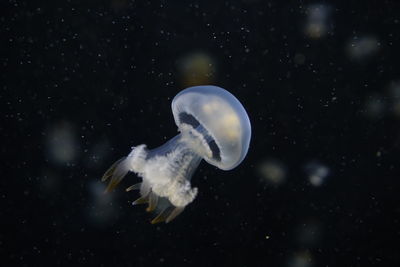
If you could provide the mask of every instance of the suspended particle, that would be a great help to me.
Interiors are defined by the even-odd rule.
[[[318,187],[322,185],[326,182],[326,180],[330,173],[330,169],[325,165],[316,161],[313,161],[305,165],[305,170],[307,174],[308,180],[310,184],[316,187]]]
[[[329,26],[328,27],[330,9],[328,6],[321,4],[314,4],[309,6],[306,10],[307,19],[303,29],[305,34],[312,39],[319,39],[325,36],[328,32]]]
[[[201,52],[194,52],[196,53],[189,54],[178,60],[177,65],[178,71],[180,76],[181,82],[184,87],[206,84],[212,84],[215,78],[216,69],[215,62],[211,56],[205,53]]]
[[[71,123],[63,121],[50,126],[46,132],[45,136],[46,152],[48,159],[52,162],[56,164],[62,165],[66,165],[75,162],[80,151],[80,147],[79,145],[75,128]]]
[[[376,37],[372,36],[363,36],[359,37],[357,36],[352,38],[348,43],[346,47],[346,50],[348,55],[350,59],[358,61],[363,61],[370,58],[370,57],[374,55],[378,52],[380,47],[380,43],[378,39]]]
[[[263,182],[274,185],[280,185],[285,182],[287,174],[287,170],[283,163],[277,160],[271,159],[266,159],[258,164],[257,169],[257,171]]]

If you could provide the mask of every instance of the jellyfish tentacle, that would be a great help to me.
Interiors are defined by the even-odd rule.
[[[149,192],[145,194],[140,196],[139,198],[132,202],[132,205],[146,204],[149,203],[150,193],[152,192]]]
[[[154,224],[162,222],[166,220],[170,214],[171,212],[172,207],[167,207],[161,211],[151,222],[151,224]]]
[[[126,192],[128,192],[134,190],[140,190],[142,183],[140,182],[141,183],[137,183],[128,187],[127,189],[126,187]]]
[[[151,192],[149,195],[149,204],[146,210],[147,212],[151,212],[151,211],[155,210],[156,206],[157,208],[158,199],[159,197],[155,194]]]
[[[107,176],[103,179],[107,180],[109,176],[111,179],[105,191],[105,193],[111,192],[121,181],[126,175],[129,171],[128,163],[126,158],[123,158],[118,161],[109,169],[111,169],[109,173],[107,170]]]
[[[173,209],[172,211],[166,219],[165,222],[168,223],[175,219],[180,213],[182,213],[185,207],[175,207],[174,211]]]
[[[112,177],[115,170],[119,163],[125,159],[127,157],[122,157],[122,158],[113,163],[111,167],[106,171],[101,180],[103,182],[107,180],[111,177]]]
[[[133,204],[131,205],[134,205],[147,204],[149,201],[147,197],[140,197],[131,203]]]

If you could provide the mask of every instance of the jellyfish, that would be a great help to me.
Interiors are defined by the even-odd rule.
[[[186,206],[194,200],[198,192],[197,188],[191,186],[191,179],[202,159],[222,170],[231,170],[240,164],[246,156],[249,146],[251,135],[251,125],[247,114],[243,106],[233,95],[223,88],[208,85],[190,87],[177,94],[172,101],[172,110],[175,122],[180,133],[159,147],[149,150],[144,144],[133,147],[130,153],[113,164],[103,176],[102,181],[110,180],[105,192],[110,192],[118,185],[128,172],[133,172],[142,178],[141,182],[128,187],[125,191],[140,190],[140,197],[132,204],[148,204],[146,211],[158,214],[150,223],[170,222],[183,211]]]

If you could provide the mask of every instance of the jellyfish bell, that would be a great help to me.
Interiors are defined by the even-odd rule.
[[[127,188],[127,192],[134,189],[140,190],[141,197],[133,203],[135,204],[148,203],[147,211],[156,211],[159,215],[152,220],[152,224],[163,221],[169,222],[182,212],[185,207],[195,199],[198,189],[191,187],[190,181],[192,176],[202,159],[222,170],[231,170],[242,162],[247,153],[251,135],[251,125],[247,114],[241,103],[230,93],[224,89],[214,86],[194,86],[181,91],[172,101],[172,109],[176,125],[178,126],[179,134],[160,147],[148,150],[145,144],[133,148],[129,155],[114,163],[104,175],[102,180],[111,179],[107,187],[106,192],[112,191],[128,172],[132,171],[142,178],[142,182]]]
[[[189,126],[199,133],[202,139],[208,143],[203,145],[211,150],[212,156],[203,153],[203,158],[209,163],[223,170],[229,170],[234,168],[241,163],[247,153],[249,145],[251,133],[251,128],[249,119],[245,110],[239,101],[229,92],[219,87],[213,86],[195,86],[182,91],[172,100],[172,109],[175,121],[181,132],[185,132]]]

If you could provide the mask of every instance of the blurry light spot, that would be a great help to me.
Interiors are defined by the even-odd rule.
[[[302,251],[294,253],[294,255],[289,258],[288,266],[291,267],[309,267],[313,266],[313,262],[312,255],[307,251]]]
[[[352,59],[357,60],[362,60],[367,59],[371,56],[373,55],[379,50],[380,44],[377,38],[370,36],[366,36],[364,37],[359,37],[361,38],[356,37],[351,40],[348,44],[346,49],[347,51],[348,56]]]
[[[45,143],[46,141],[46,150],[49,160],[53,162],[61,165],[65,165],[71,163],[75,161],[79,153],[80,149],[77,139],[74,127],[70,123],[66,122],[61,122],[52,126],[46,131],[47,133]]]
[[[106,186],[102,183],[97,181],[94,181],[89,184],[89,190],[91,195],[96,203],[102,204],[106,204],[110,202],[112,198],[112,194],[104,194]]]
[[[316,39],[320,38],[325,35],[326,30],[326,26],[324,24],[320,23],[311,23],[307,24],[306,32],[308,36],[314,39]]]
[[[213,84],[215,73],[215,63],[213,59],[208,55],[204,53],[199,52],[197,53],[193,53],[186,56],[179,60],[178,59],[177,65],[178,71],[180,74],[182,83],[185,87],[189,86],[209,84]]]
[[[265,160],[258,164],[257,168],[258,172],[262,179],[262,181],[269,183],[269,184],[278,185],[282,184],[286,179],[286,172],[287,174],[286,168],[282,163],[276,160]]]
[[[117,217],[117,212],[116,208],[112,204],[112,194],[104,194],[105,186],[104,184],[98,181],[92,181],[89,185],[89,191],[91,198],[90,204],[87,208],[88,212],[87,211],[88,218],[90,223],[100,226],[104,225],[108,223],[113,219]]]
[[[307,36],[313,39],[318,39],[323,37],[327,34],[328,30],[328,23],[329,7],[326,6],[321,4],[316,4],[309,6],[306,10],[307,20],[304,27],[304,31]]]
[[[312,185],[317,187],[320,186],[326,182],[326,180],[330,173],[330,169],[326,166],[318,162],[314,161],[307,164],[306,163],[305,170],[307,174],[308,178],[308,179],[311,184]]]

